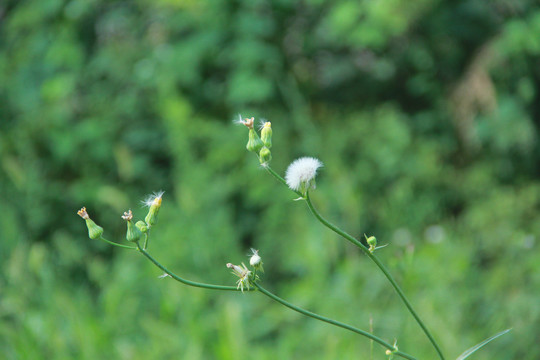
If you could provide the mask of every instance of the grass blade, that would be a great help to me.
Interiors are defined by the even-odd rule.
[[[490,342],[503,335],[507,333],[511,330],[511,328],[500,332],[490,337],[478,344],[472,347],[461,354],[456,360],[463,360],[467,358],[475,352]]]

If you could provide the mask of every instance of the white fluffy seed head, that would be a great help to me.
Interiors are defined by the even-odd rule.
[[[292,162],[287,169],[285,177],[286,183],[292,190],[304,193],[308,190],[308,187],[315,188],[314,180],[318,169],[323,166],[321,161],[312,157],[302,157]]]

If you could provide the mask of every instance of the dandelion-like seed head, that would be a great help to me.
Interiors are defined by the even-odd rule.
[[[157,192],[152,193],[154,194],[149,195],[142,201],[143,205],[147,207],[151,207],[153,205],[161,206],[162,198],[164,191],[159,191]]]
[[[292,162],[289,166],[286,171],[285,179],[287,184],[292,190],[301,192],[305,194],[307,190],[315,188],[315,179],[318,169],[323,166],[321,161],[312,157],[302,157]]]
[[[237,282],[237,288],[241,290],[243,292],[245,288],[250,289],[250,277],[252,272],[246,267],[244,263],[242,263],[242,266],[235,265],[231,263],[227,263],[226,266],[233,271],[231,272],[240,279]]]

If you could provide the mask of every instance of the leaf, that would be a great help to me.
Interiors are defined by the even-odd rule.
[[[463,360],[467,358],[475,352],[490,342],[503,335],[511,331],[511,328],[500,332],[472,347],[461,354],[456,360]]]

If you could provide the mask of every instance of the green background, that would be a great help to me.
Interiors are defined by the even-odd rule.
[[[261,169],[256,158],[245,150],[247,128],[232,123],[238,114],[271,120],[273,129],[272,167],[282,175],[292,159],[314,155],[324,163],[312,200],[323,214],[358,238],[374,234],[386,247],[378,252],[450,359],[499,330],[514,329],[474,355],[474,359],[540,359],[540,179],[540,6],[534,0],[370,0],[184,0],[6,0],[0,6],[0,358],[13,359],[370,359],[370,342],[364,338],[299,315],[258,294],[216,292],[187,287],[166,278],[141,255],[88,239],[84,223],[75,213],[83,204],[110,240],[122,241],[126,229],[120,214],[130,208],[138,219],[146,214],[139,201],[152,191],[165,190],[159,221],[150,244],[150,252],[172,270],[193,280],[233,285],[235,281],[224,264],[245,262],[250,247],[258,248],[265,264],[264,286],[297,305],[367,330],[372,319],[374,333],[420,359],[435,359],[434,350],[383,277],[361,252],[320,225],[302,202],[290,201],[296,196]],[[372,359],[385,359],[384,350],[375,344]]]

